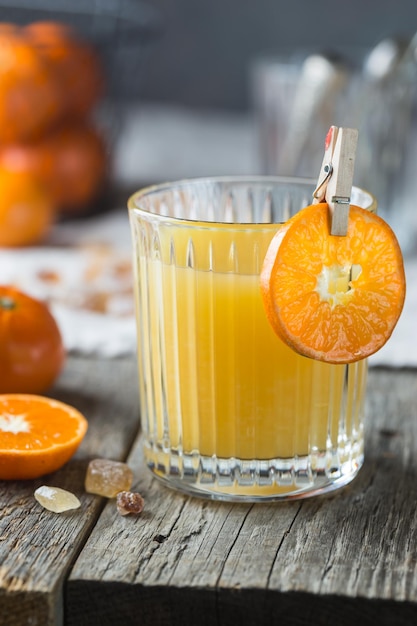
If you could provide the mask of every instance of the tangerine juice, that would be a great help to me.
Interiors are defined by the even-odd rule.
[[[277,230],[289,215],[280,209],[277,215],[263,215],[270,194],[278,193],[273,202],[288,208],[288,197],[295,201],[290,213],[308,204],[304,197],[306,184],[292,181],[251,180],[249,194],[245,182],[232,182],[233,198],[223,190],[224,180],[203,179],[159,186],[138,193],[129,203],[133,243],[138,346],[139,388],[145,459],[152,471],[169,485],[189,493],[230,500],[249,500],[303,497],[340,486],[352,480],[363,463],[363,409],[367,370],[367,361],[344,365],[327,364],[298,355],[278,338],[270,326],[263,305],[260,287],[260,272],[269,245]]]
[[[160,231],[158,258],[139,260],[138,284],[144,287],[140,290],[138,311],[140,325],[138,353],[142,355],[140,380],[149,382],[141,388],[142,416],[147,416],[145,430],[148,440],[147,456],[151,465],[164,473],[172,471],[179,458],[192,466],[200,459],[238,459],[244,462],[278,459],[310,458],[311,466],[337,466],[348,459],[361,437],[363,395],[366,377],[366,362],[349,365],[332,365],[299,356],[275,335],[266,317],[261,297],[258,271],[253,274],[253,267],[259,268],[261,258],[252,258],[267,247],[276,227],[252,233],[237,231],[232,235],[219,231],[188,234],[181,229],[170,228],[169,239]],[[211,269],[204,268],[204,259],[210,247],[213,256],[219,251]],[[166,258],[175,251],[175,262]]]

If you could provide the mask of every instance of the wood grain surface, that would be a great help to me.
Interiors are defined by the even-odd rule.
[[[329,496],[278,504],[228,504],[195,499],[170,490],[153,478],[143,464],[138,424],[136,365],[132,359],[103,360],[72,357],[52,395],[79,408],[89,418],[90,430],[76,457],[60,471],[39,481],[0,483],[0,624],[5,626],[65,624],[72,626],[112,625],[213,626],[279,624],[292,626],[340,624],[415,626],[417,618],[417,371],[376,369],[370,370],[367,415],[366,462],[357,479],[349,486]],[[139,517],[119,516],[114,502],[83,493],[83,481],[88,460],[96,456],[127,460],[135,473],[134,487],[145,497],[145,509]],[[71,489],[81,498],[82,509],[60,516],[43,510],[33,499],[33,490],[42,482]]]
[[[138,413],[136,371],[131,361],[116,360],[107,362],[94,359],[72,358],[68,360],[64,373],[50,395],[75,406],[87,417],[89,424],[87,435],[75,457],[62,469],[55,473],[33,481],[0,481],[0,626],[45,626],[61,624],[63,620],[62,587],[72,563],[81,549],[97,519],[103,506],[103,499],[84,492],[84,476],[89,460],[97,456],[125,460],[139,426]],[[44,510],[35,500],[33,494],[36,488],[43,484],[54,485],[74,492],[81,501],[81,509],[60,515]]]
[[[108,503],[71,573],[67,587],[68,624],[222,624],[347,624],[355,620],[362,625],[417,624],[417,459],[416,455],[417,429],[417,377],[415,371],[372,370],[369,383],[366,464],[352,485],[333,495],[301,502],[261,505],[216,503],[186,497],[170,491],[151,477],[143,465],[140,439],[136,442],[129,459],[137,480],[135,487],[145,496],[146,508],[142,517],[120,519],[112,502]]]

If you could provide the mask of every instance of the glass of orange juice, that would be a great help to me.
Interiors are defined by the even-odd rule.
[[[367,372],[367,360],[338,366],[299,356],[275,335],[267,319],[261,298],[259,276],[269,243],[282,224],[297,211],[312,202],[314,181],[273,177],[220,177],[179,181],[150,187],[133,194],[128,203],[133,244],[141,417],[147,466],[166,484],[190,494],[232,501],[258,501],[308,497],[343,486],[354,478],[364,461],[364,400]],[[353,187],[351,202],[370,210],[376,210],[376,200],[366,191]]]

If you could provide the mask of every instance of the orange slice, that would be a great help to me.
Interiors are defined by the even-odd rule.
[[[394,233],[386,222],[375,214],[355,206],[350,207],[347,236],[330,236],[328,204],[322,203],[309,206],[301,210],[277,232],[267,252],[261,274],[261,292],[267,317],[277,335],[299,354],[330,363],[349,363],[365,358],[380,349],[390,337],[401,313],[405,297],[405,276],[401,251]]]
[[[41,396],[25,394],[0,394],[0,480],[31,479],[39,477],[59,469],[72,457],[83,439],[88,427],[87,422],[83,415],[74,408],[56,400]]]

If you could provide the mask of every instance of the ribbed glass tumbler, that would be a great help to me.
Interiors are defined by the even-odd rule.
[[[367,371],[366,360],[348,365],[332,365],[302,357],[281,342],[268,323],[261,300],[259,276],[268,245],[282,223],[302,207],[312,203],[312,181],[266,177],[247,178],[205,178],[160,185],[139,191],[129,199],[129,213],[133,242],[138,348],[140,406],[146,462],[152,471],[167,484],[190,494],[232,501],[276,500],[310,496],[345,485],[356,475],[363,462],[363,410]],[[367,192],[354,188],[352,202],[375,211],[374,198]]]

